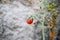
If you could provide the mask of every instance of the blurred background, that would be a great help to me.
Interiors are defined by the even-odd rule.
[[[44,15],[44,7],[42,1],[44,0],[0,0],[0,40],[43,40],[42,37],[42,26],[41,21],[42,23],[42,18]],[[56,20],[56,25],[55,30],[57,34],[56,35],[53,39],[54,40],[60,40],[59,36],[60,38],[60,36],[57,35],[60,35],[60,0],[46,0],[47,3],[54,1],[57,3],[56,9],[57,11],[58,16]],[[30,17],[31,15],[35,15],[33,14],[38,14],[41,16],[37,17],[38,18],[33,20],[35,21],[31,24],[27,24],[26,22],[26,19]],[[44,23],[44,28],[45,40],[48,40],[49,27],[45,24]],[[46,11],[46,16],[44,17],[49,16],[49,18],[51,14],[49,13],[51,12]],[[39,20],[39,21],[38,22],[38,20]]]

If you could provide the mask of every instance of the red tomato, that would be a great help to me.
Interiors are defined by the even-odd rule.
[[[33,19],[30,19],[30,18],[26,20],[27,25],[28,24],[32,24],[33,23]]]

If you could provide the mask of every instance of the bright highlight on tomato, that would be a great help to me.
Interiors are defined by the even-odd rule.
[[[28,18],[27,20],[26,18],[26,23],[28,24],[32,24],[33,23],[33,19]]]

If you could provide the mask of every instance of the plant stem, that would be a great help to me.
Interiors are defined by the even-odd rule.
[[[44,29],[44,19],[43,17],[42,24],[42,30],[43,40],[45,40]]]

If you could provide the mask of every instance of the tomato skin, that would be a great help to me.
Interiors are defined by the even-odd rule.
[[[30,19],[30,18],[26,20],[27,25],[28,24],[32,24],[33,23],[33,19]]]

